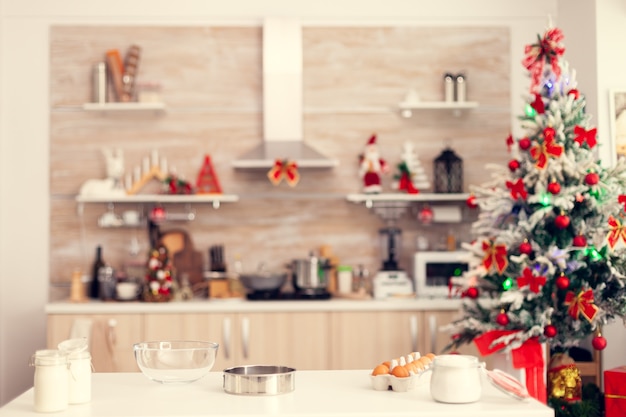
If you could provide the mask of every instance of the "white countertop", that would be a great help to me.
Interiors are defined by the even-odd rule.
[[[197,313],[212,312],[216,313],[241,312],[307,312],[316,311],[320,312],[343,311],[412,311],[435,310],[457,310],[461,304],[461,299],[430,299],[404,298],[381,300],[355,300],[338,298],[329,300],[273,301],[250,301],[243,299],[236,299],[222,300],[214,299],[156,303],[144,302],[112,302],[90,301],[82,303],[62,302],[53,302],[46,304],[45,309],[46,314],[112,314],[173,313]]]
[[[86,404],[69,406],[67,410],[51,414],[56,417],[159,417],[170,416],[185,417],[214,416],[237,417],[273,415],[300,417],[351,417],[360,416],[411,417],[451,417],[455,416],[472,417],[554,417],[554,410],[532,399],[521,401],[511,398],[485,383],[481,400],[470,404],[444,404],[435,402],[430,397],[427,373],[418,383],[415,389],[407,392],[377,391],[372,388],[368,370],[352,370],[348,371],[296,371],[294,392],[273,396],[238,396],[223,392],[223,372],[212,372],[201,380],[185,385],[161,385],[149,380],[140,373],[97,373],[92,375],[92,401]],[[33,390],[31,389],[0,409],[0,417],[31,417],[44,415],[33,411]]]

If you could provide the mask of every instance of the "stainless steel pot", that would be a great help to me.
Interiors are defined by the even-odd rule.
[[[223,379],[223,385],[225,392],[232,394],[245,395],[274,395],[292,392],[295,388],[295,369],[284,366],[254,365],[243,366],[228,368],[224,370]]]
[[[240,282],[248,289],[252,291],[271,291],[280,289],[287,279],[287,274],[241,274],[239,277]]]
[[[293,277],[293,282],[296,289],[303,291],[311,290],[315,291],[320,290],[326,290],[328,286],[328,277],[330,269],[331,269],[326,260],[312,256],[306,259],[297,259],[293,260],[291,266]]]

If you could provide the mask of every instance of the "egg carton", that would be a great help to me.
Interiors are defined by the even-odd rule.
[[[412,375],[405,377],[397,377],[393,375],[388,374],[382,375],[370,376],[374,390],[381,391],[385,391],[390,390],[398,392],[406,392],[414,389],[417,385],[420,374]]]

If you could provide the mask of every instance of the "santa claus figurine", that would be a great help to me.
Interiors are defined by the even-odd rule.
[[[380,158],[376,141],[377,137],[374,133],[368,141],[364,153],[360,155],[360,160],[359,175],[361,176],[363,183],[363,193],[379,193],[382,191],[381,180],[381,175],[389,172],[389,167],[384,159]]]

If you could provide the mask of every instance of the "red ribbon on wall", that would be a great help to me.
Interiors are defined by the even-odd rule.
[[[267,174],[267,175],[270,180],[274,185],[278,185],[284,178],[288,184],[293,187],[297,184],[300,178],[297,165],[295,162],[291,161],[277,159],[274,165]]]
[[[543,349],[537,338],[535,337],[527,340],[518,348],[511,350],[513,367],[517,369],[524,369],[526,378],[526,387],[530,395],[545,404],[547,403],[547,390],[545,380],[545,363]],[[501,337],[517,333],[519,331],[511,330],[494,330],[485,333],[475,338],[474,342],[481,355],[485,356],[497,352],[506,347],[506,343],[500,343],[493,345],[493,342]]]

